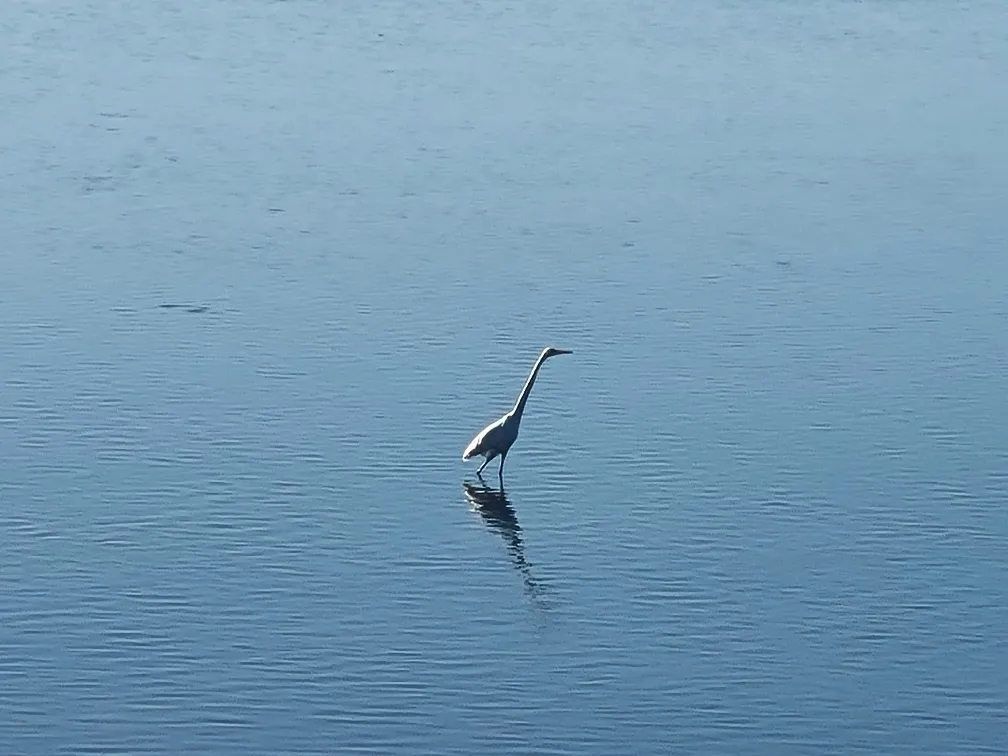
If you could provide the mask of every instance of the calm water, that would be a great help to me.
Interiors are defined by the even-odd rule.
[[[1003,753],[1008,749],[1008,392],[1008,88],[1008,8],[1002,2],[574,2],[542,4],[348,2],[8,0],[1,11],[0,254],[0,753],[650,754]],[[459,454],[476,431],[510,407],[538,351],[547,343],[575,350],[545,365],[508,464],[505,495],[481,487]]]

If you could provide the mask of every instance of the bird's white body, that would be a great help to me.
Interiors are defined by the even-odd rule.
[[[512,414],[508,414],[487,426],[472,440],[463,453],[463,461],[478,455],[488,456],[488,460],[496,456],[505,454],[517,439],[519,422]]]
[[[486,427],[469,443],[462,455],[464,461],[476,456],[483,456],[485,460],[477,472],[478,476],[488,463],[499,455],[501,459],[499,473],[501,481],[504,462],[508,452],[517,439],[521,420],[527,400],[540,368],[546,359],[557,354],[569,354],[569,350],[546,348],[542,352],[534,365],[522,391],[511,411]]]

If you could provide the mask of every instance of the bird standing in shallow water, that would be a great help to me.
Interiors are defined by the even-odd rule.
[[[507,454],[517,438],[522,415],[531,390],[542,364],[550,357],[561,354],[571,354],[570,350],[548,347],[543,350],[533,367],[529,376],[512,410],[501,418],[485,428],[472,440],[463,453],[462,459],[467,460],[480,454],[486,458],[476,473],[481,477],[481,472],[492,459],[500,455],[499,480],[503,486],[503,467]]]

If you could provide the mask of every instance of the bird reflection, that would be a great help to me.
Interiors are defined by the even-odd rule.
[[[504,540],[515,567],[521,573],[526,590],[533,595],[538,595],[541,589],[532,576],[530,567],[525,558],[521,529],[514,510],[503,488],[496,490],[482,485],[478,486],[463,482],[464,493],[472,508],[477,512],[488,527],[500,534]]]

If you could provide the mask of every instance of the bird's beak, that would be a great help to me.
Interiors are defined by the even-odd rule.
[[[556,348],[555,351],[558,354],[569,354],[574,353],[570,350]]]

